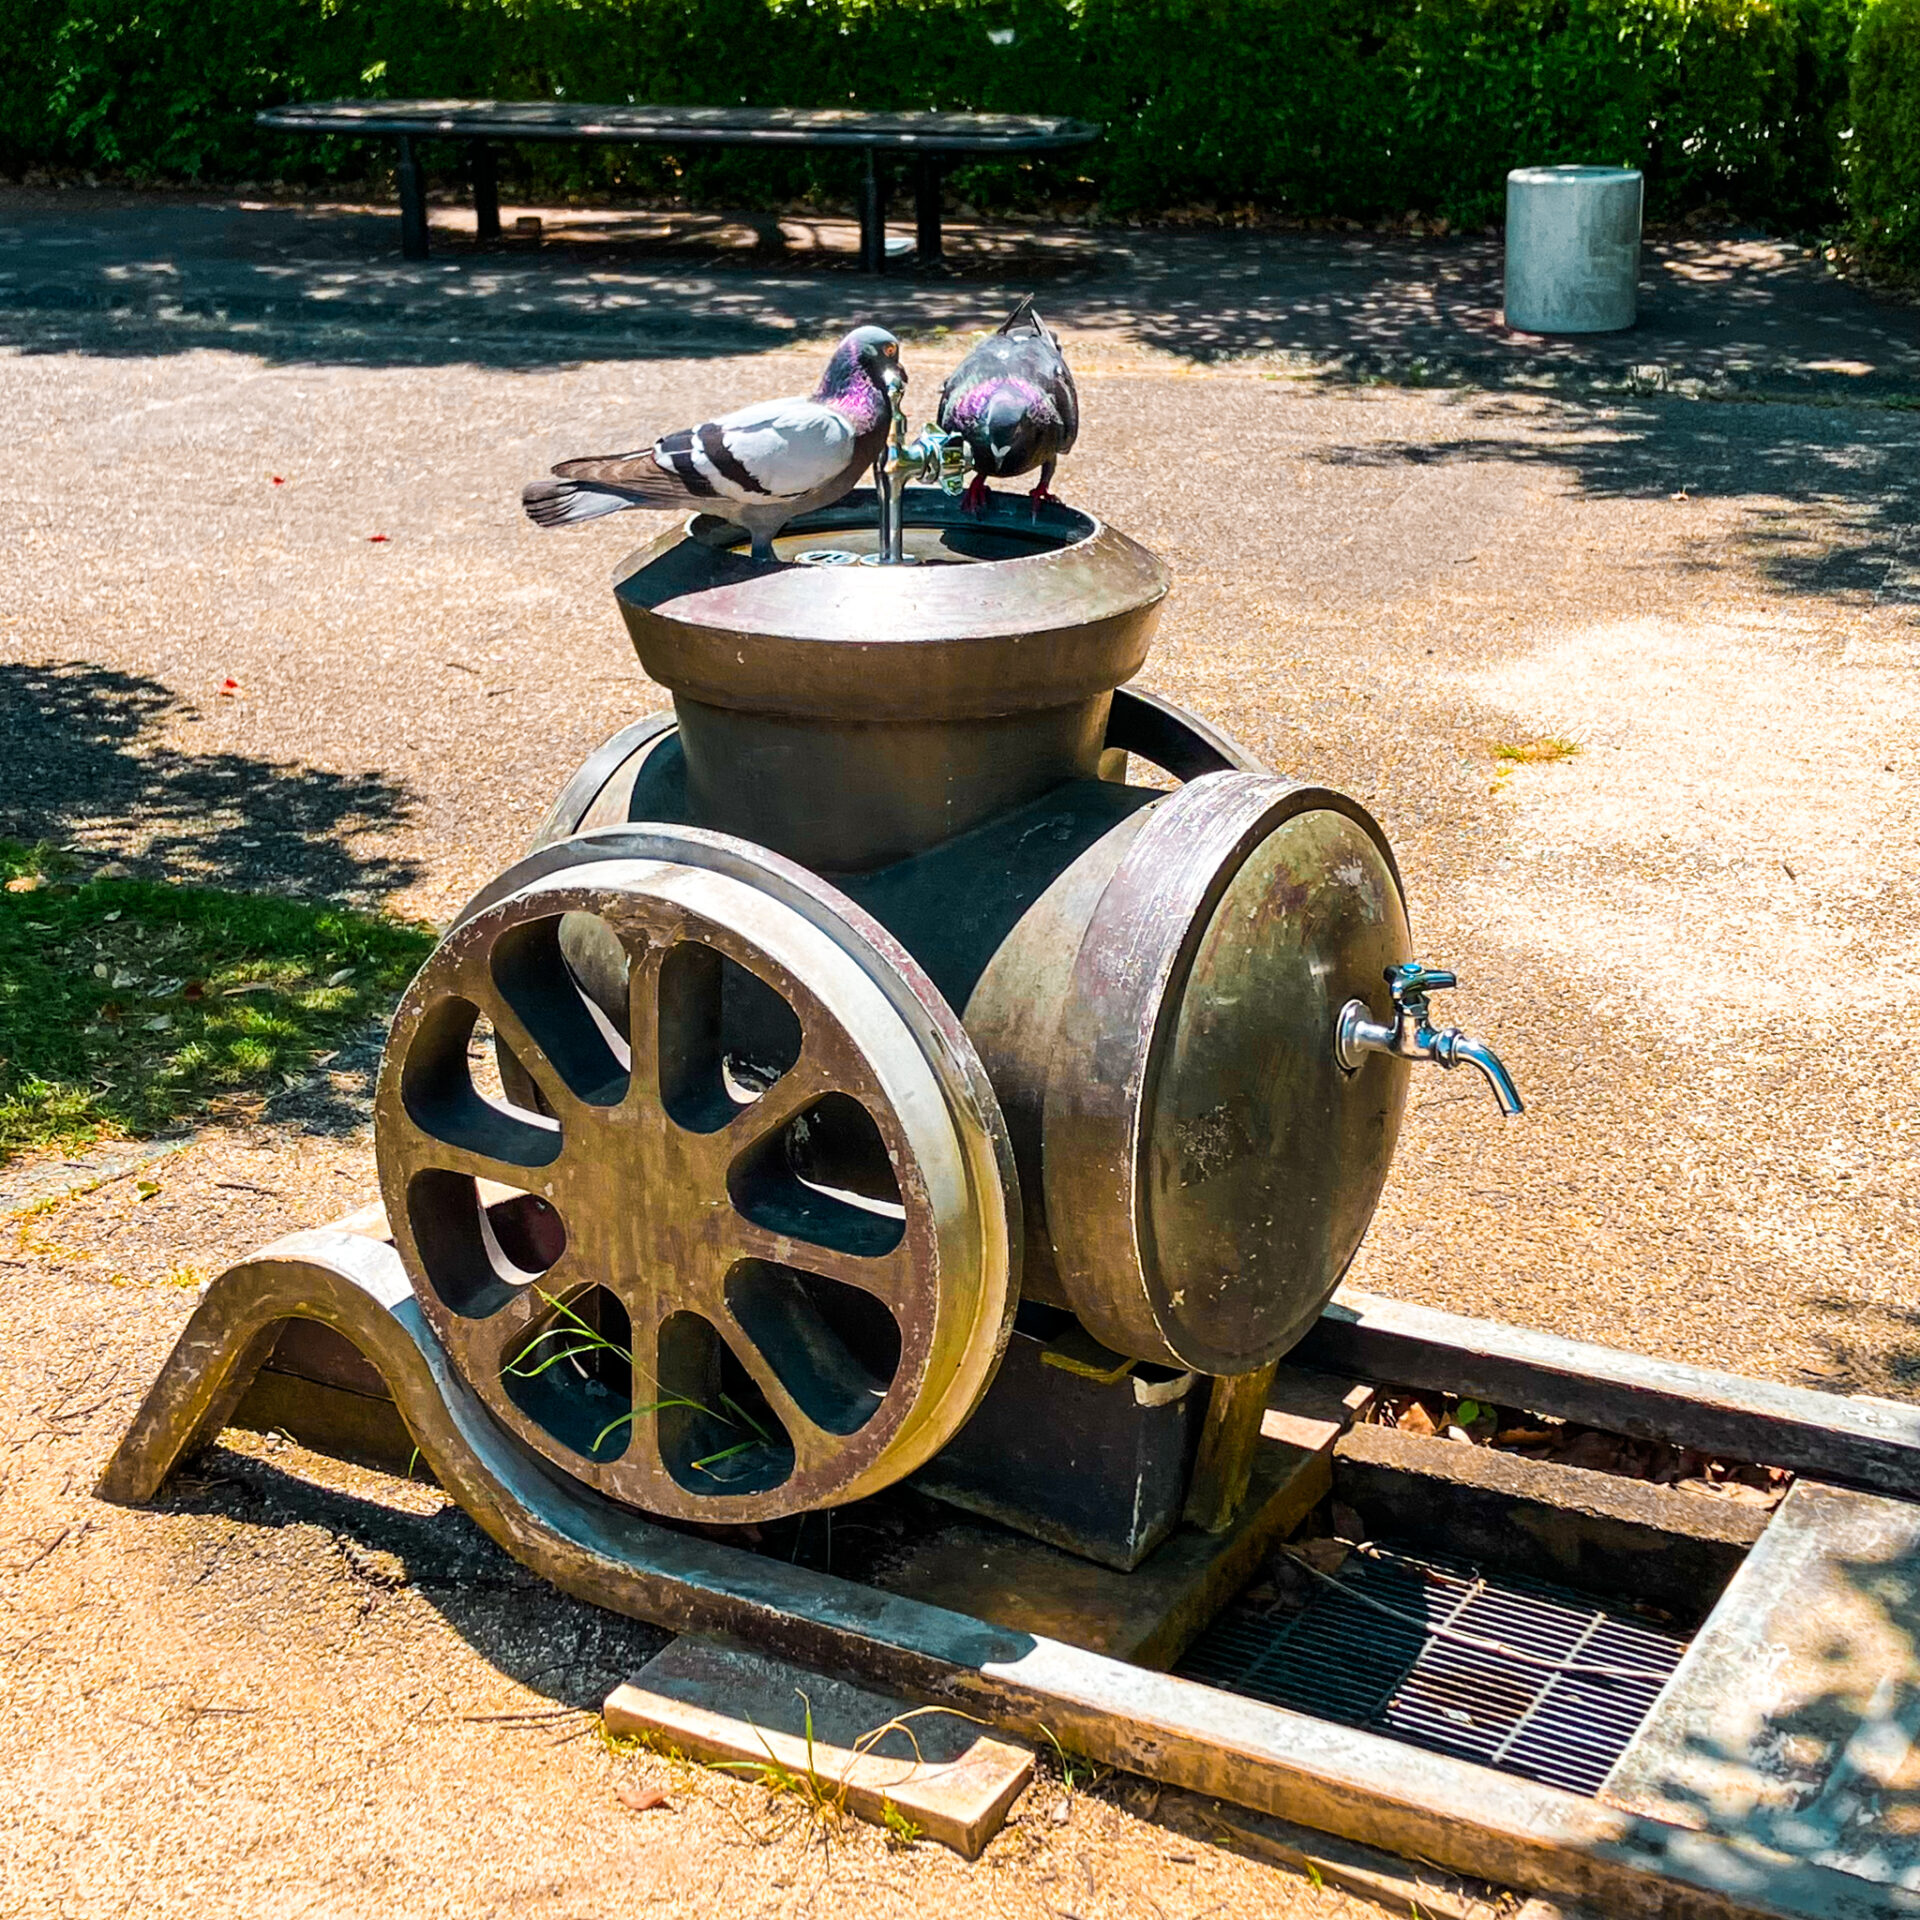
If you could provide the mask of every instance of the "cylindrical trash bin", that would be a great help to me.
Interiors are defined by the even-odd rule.
[[[1505,320],[1510,328],[1539,333],[1586,333],[1629,329],[1636,321],[1643,182],[1637,169],[1579,165],[1519,168],[1508,173],[1505,256]]]

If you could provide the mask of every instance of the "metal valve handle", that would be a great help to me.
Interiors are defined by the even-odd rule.
[[[1386,970],[1384,976],[1391,989],[1395,1006],[1409,1011],[1424,1010],[1427,997],[1431,992],[1454,988],[1457,984],[1457,975],[1449,970],[1430,967],[1420,961],[1412,961]]]

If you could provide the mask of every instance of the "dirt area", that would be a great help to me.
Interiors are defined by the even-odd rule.
[[[1068,343],[1079,361],[1087,431],[1060,487],[1167,557],[1177,582],[1145,683],[1194,706],[1283,771],[1353,791],[1383,818],[1408,877],[1421,952],[1462,975],[1449,1015],[1499,1046],[1531,1109],[1506,1126],[1476,1083],[1422,1081],[1386,1199],[1353,1277],[1366,1289],[1773,1378],[1911,1398],[1920,1393],[1920,1159],[1900,968],[1919,893],[1920,537],[1912,413],[1895,407],[1338,383],[1291,358],[1205,363],[1123,335],[1124,285]],[[371,1195],[364,1051],[304,1095],[126,1177],[8,1224],[0,1238],[0,1641],[9,1682],[0,1697],[0,1885],[22,1915],[699,1912],[876,1914],[973,1902],[1010,1915],[1340,1914],[1359,1904],[1146,1819],[1126,1782],[1073,1799],[1043,1778],[980,1868],[850,1831],[826,1848],[749,1785],[677,1780],[664,1762],[606,1754],[588,1712],[657,1642],[525,1578],[432,1492],[233,1437],[155,1514],[94,1503],[92,1479],[193,1303],[192,1277]],[[661,701],[636,668],[606,590],[618,561],[660,524],[639,514],[554,537],[520,518],[517,488],[549,465],[813,381],[811,348],[625,357],[612,323],[547,354],[482,355],[417,328],[131,334],[105,311],[39,337],[14,314],[0,363],[1,834],[58,837],[155,871],[359,899],[442,920],[517,850],[569,770],[614,727]],[[687,276],[703,311],[775,298],[740,268]],[[926,336],[906,356],[926,400],[958,348]],[[615,1787],[640,1776],[669,1787],[672,1811],[630,1812]],[[1500,755],[1548,739],[1576,743],[1564,758]]]
[[[1163,1809],[1151,1784],[1114,1777],[1072,1793],[1048,1765],[977,1867],[925,1842],[904,1853],[855,1820],[821,1824],[788,1795],[650,1755],[609,1753],[597,1731],[600,1700],[664,1643],[664,1635],[561,1597],[501,1554],[436,1489],[345,1466],[276,1441],[232,1432],[151,1511],[124,1511],[88,1497],[100,1464],[195,1298],[164,1275],[183,1259],[210,1270],[292,1225],[329,1218],[364,1176],[364,1145],[276,1127],[206,1140],[148,1170],[160,1190],[142,1201],[129,1178],[11,1227],[1,1252],[0,1347],[10,1358],[0,1401],[1,1778],[0,1884],[10,1916],[99,1916],[602,1915],[618,1912],[899,1915],[964,1908],[994,1915],[1189,1920],[1215,1912],[1332,1920],[1379,1909],[1212,1841],[1192,1808]],[[620,1795],[647,1784],[665,1789],[668,1805],[635,1812]]]

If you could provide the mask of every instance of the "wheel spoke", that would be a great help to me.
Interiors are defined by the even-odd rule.
[[[491,987],[482,1005],[501,1042],[528,1075],[563,1124],[563,1134],[576,1127],[589,1106],[503,994]],[[581,1023],[591,1025],[591,1019],[583,999],[577,1009]],[[569,982],[566,989],[578,996],[578,990]]]
[[[799,1405],[769,1361],[723,1299],[713,1303],[721,1333],[782,1424],[794,1449],[794,1474],[805,1474],[823,1468],[844,1442],[820,1427]]]
[[[426,1130],[402,1110],[388,1117],[388,1128],[404,1123],[418,1145],[410,1157],[420,1169],[432,1168],[463,1174],[521,1191],[532,1190],[557,1164],[565,1150],[565,1135],[489,1107],[478,1116],[477,1137],[487,1139],[495,1150],[450,1140]],[[553,1154],[545,1160],[515,1158],[507,1149],[516,1144],[533,1144],[535,1135],[552,1142]]]
[[[463,1322],[461,1337],[471,1358],[495,1379],[508,1368],[522,1360],[533,1325],[551,1312],[553,1303],[581,1290],[583,1278],[571,1249],[533,1282],[517,1289],[506,1304],[485,1319]],[[537,1365],[553,1348],[545,1341],[526,1358],[525,1365]]]
[[[885,1303],[898,1316],[916,1294],[920,1267],[910,1236],[889,1252],[876,1256],[859,1254],[823,1244],[774,1233],[742,1217],[734,1224],[735,1249],[738,1257],[761,1260],[853,1286]]]
[[[803,1109],[826,1094],[838,1090],[838,1077],[804,1047],[799,1059],[763,1093],[728,1122],[718,1135],[728,1159],[733,1160],[788,1123]]]
[[[650,944],[641,954],[630,953],[628,1016],[630,1063],[627,1103],[651,1108],[659,1106],[662,1098],[660,1045],[661,979],[668,946]]]

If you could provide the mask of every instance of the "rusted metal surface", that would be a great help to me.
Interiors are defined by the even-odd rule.
[[[1048,763],[1053,793],[1024,810],[1003,808],[970,835],[945,834],[936,850],[893,862],[874,874],[841,876],[846,887],[906,942],[957,1006],[984,1056],[1021,1163],[1027,1214],[1027,1297],[1075,1307],[1058,1278],[1044,1213],[1043,1124],[1049,1081],[1081,1072],[1079,1056],[1067,1048],[1062,1024],[1093,917],[1142,824],[1139,814],[1165,804],[1151,789],[1120,789],[1113,802],[1079,807],[1086,780],[1058,782],[1059,759]],[[1158,859],[1181,876],[1171,908],[1155,900],[1147,910],[1168,912],[1169,959],[1179,963],[1182,946],[1239,880],[1242,885],[1203,960],[1217,952],[1226,970],[1276,961],[1275,939],[1294,903],[1290,894],[1251,903],[1260,879],[1241,873],[1253,846],[1229,844],[1223,852],[1205,845],[1204,809],[1193,806],[1161,841]],[[682,770],[687,733],[669,738],[663,727],[639,729],[625,759],[610,743],[571,786],[572,799],[555,810],[549,833],[573,823],[588,829],[636,808],[701,820],[712,810]],[[1074,765],[1083,777],[1101,751],[1132,753],[1190,778],[1248,761],[1245,751],[1166,701],[1122,691]],[[1206,1012],[1218,994],[1285,992],[1291,983],[1261,978],[1190,984],[1170,971],[1141,983],[1142,997],[1191,995],[1198,1023],[1217,1027]],[[1359,863],[1398,894],[1389,854],[1357,840],[1352,848],[1296,850],[1295,866],[1320,860],[1337,871]],[[851,751],[913,756],[908,747],[926,748],[915,729],[899,724],[861,729]],[[788,768],[764,790],[810,835],[825,814],[796,793]],[[715,784],[744,792],[739,770],[752,756],[729,732],[735,715],[714,715],[718,737],[732,744]],[[992,723],[975,722],[969,732],[949,732],[972,760],[1007,761]],[[860,828],[871,846],[878,831],[911,843],[937,823],[901,826],[910,801],[876,824],[864,808]],[[1250,1026],[1274,1027],[1276,1015],[1249,1002],[1241,1021],[1229,1021],[1220,1045],[1235,1057]],[[834,784],[847,777],[841,741],[822,740],[814,777]],[[882,768],[851,781],[849,791],[901,797],[902,781]],[[1329,1057],[1316,1032],[1307,1033],[1290,1071],[1309,1073]],[[1217,1069],[1202,1059],[1167,1083],[1177,1092]],[[1189,1143],[1198,1138],[1192,1117],[1180,1112],[1164,1122]],[[1398,1071],[1389,1063],[1354,1079],[1363,1086],[1392,1082]],[[1310,1314],[1338,1273],[1336,1268],[1313,1280]],[[1196,1028],[1175,1037],[1172,1057],[1185,1065]],[[1356,991],[1374,991],[1380,968],[1368,960]],[[1168,1358],[1163,1343],[1128,1349],[1149,1358]],[[1244,907],[1264,914],[1256,925],[1233,918]],[[1202,1218],[1220,1202],[1212,1193],[1193,1209]],[[1136,1011],[1150,1028],[1159,1007],[1156,1001]],[[1367,831],[1347,814],[1336,834]],[[1267,1063],[1263,1056],[1243,1065],[1255,1080]],[[930,785],[949,795],[956,782],[944,775]],[[1345,1086],[1349,1077],[1327,1067],[1322,1076]],[[1187,1179],[1192,1169],[1174,1166],[1168,1179]],[[1374,1195],[1363,1188],[1359,1204],[1370,1213]],[[1297,936],[1310,944],[1316,935],[1301,925]],[[1272,1117],[1255,1114],[1255,1134]],[[1275,795],[1287,789],[1266,776]],[[1272,861],[1280,843],[1259,858]],[[682,715],[698,706],[682,699]]]
[[[1790,1490],[1777,1517],[1728,1588],[1601,1792],[1615,1806],[1689,1828],[1777,1847],[1875,1883],[1920,1894],[1920,1507],[1805,1481]]]
[[[1501,1323],[1452,1314],[1353,1290],[1343,1290],[1302,1342],[1296,1356],[1302,1364],[1395,1385],[1450,1392],[1574,1421],[1631,1437],[1662,1440],[1723,1458],[1770,1464],[1872,1490],[1920,1498],[1920,1406],[1830,1394],[1714,1371]]]
[[[1137,689],[1117,689],[1104,743],[1107,755],[1135,755],[1183,781],[1211,772],[1230,771],[1265,772],[1262,762],[1225,732],[1160,695]],[[1103,763],[1103,778],[1124,778],[1122,768],[1110,772]]]
[[[691,819],[767,846],[800,863],[836,877],[888,866],[946,842],[1072,781],[1096,776],[1108,717],[1105,693],[1076,703],[964,720],[903,720],[855,725],[702,703],[683,693],[676,697]]]
[[[531,843],[537,847],[570,836],[584,825],[604,823],[588,817],[616,784],[622,801],[630,798],[635,777],[651,752],[677,729],[677,719],[670,708],[649,714],[622,727],[597,747],[570,777],[550,807]]]
[[[107,1467],[99,1492],[122,1503],[153,1499],[185,1455],[214,1437],[288,1317],[317,1319],[342,1329],[379,1369],[439,1481],[502,1549],[567,1593],[676,1631],[727,1634],[786,1658],[921,1699],[960,1707],[1027,1740],[1052,1738],[1100,1761],[1458,1871],[1595,1904],[1610,1915],[1690,1920],[1912,1920],[1920,1895],[1798,1859],[1777,1846],[1701,1833],[1244,1699],[1034,1635],[872,1590],[660,1525],[603,1498],[506,1437],[439,1347],[391,1246],[326,1229],[289,1237],[214,1281]]]
[[[1405,1066],[1382,1058],[1349,1075],[1333,1057],[1334,1022],[1346,997],[1382,997],[1381,969],[1405,958],[1409,941],[1397,873],[1377,825],[1347,797],[1266,775],[1206,775],[1153,808],[1102,891],[1075,954],[1046,1086],[1041,1134],[1045,1213],[1062,1293],[1098,1338],[1117,1349],[1216,1374],[1246,1373],[1279,1357],[1315,1319],[1358,1246],[1386,1176],[1407,1090]]]
[[[1110,1568],[1131,1572],[1166,1540],[1181,1520],[1191,1463],[1208,1401],[1207,1383],[1187,1373],[1145,1366],[1101,1347],[1066,1315],[1028,1308],[1016,1325],[996,1380],[967,1424],[911,1482],[922,1492]]]
[[[410,989],[392,1028],[375,1136],[397,1246],[437,1334],[505,1430],[606,1494],[672,1518],[753,1521],[851,1501],[926,1465],[977,1408],[1005,1346],[1030,1231],[1029,1292],[1129,1359],[1209,1375],[1259,1375],[1311,1321],[1365,1232],[1390,1157],[1406,1084],[1398,1059],[1340,1064],[1326,998],[1357,1004],[1408,951],[1399,880],[1380,830],[1353,801],[1252,770],[1244,750],[1162,699],[1118,693],[1144,658],[1168,581],[1159,560],[1084,512],[999,495],[974,514],[936,488],[899,496],[910,564],[872,567],[875,499],[861,493],[793,523],[775,566],[744,551],[742,529],[700,516],[632,562],[615,593],[643,663],[675,700],[597,749],[550,810],[534,851],[472,901]],[[1214,1529],[1231,1520],[1258,1422],[1261,1382],[1219,1391],[1193,1513]],[[968,1495],[1052,1539],[1101,1537],[1084,1516],[974,1471]],[[1180,1507],[1183,1488],[1161,1487],[1099,1551],[1136,1559]],[[468,1055],[483,1029],[494,1046],[504,1101],[479,1090]],[[1115,779],[1135,757],[1189,782],[1173,794]]]
[[[634,555],[615,595],[644,668],[660,684],[704,703],[848,723],[980,717],[1075,704],[1129,680],[1146,656],[1169,578],[1154,555],[1091,516],[1066,507],[996,495],[986,516],[970,516],[936,489],[909,489],[906,525],[925,539],[924,564],[903,568],[768,566],[747,559],[741,530],[704,516]],[[875,500],[862,488],[832,507],[795,522],[777,545],[784,554],[826,544],[852,549],[873,538]]]
[[[920,956],[981,1050],[1020,1165],[1027,1218],[1026,1296],[1069,1308],[1116,1351],[1210,1373],[1245,1373],[1273,1362],[1312,1321],[1357,1247],[1384,1182],[1405,1097],[1406,1067],[1382,1056],[1349,1073],[1333,1057],[1333,1020],[1348,997],[1381,999],[1381,973],[1409,951],[1397,871],[1378,827],[1345,796],[1238,771],[1200,775],[1175,795],[1067,781],[1051,797],[847,885]],[[1135,701],[1104,733],[1192,769],[1239,750],[1190,727],[1177,709]],[[647,796],[700,813],[695,794]],[[652,734],[637,752],[669,754]],[[1116,796],[1077,810],[1079,794]]]
[[[1211,1534],[1183,1526],[1130,1570],[993,1525],[970,1525],[963,1517],[910,1535],[899,1553],[870,1570],[869,1582],[881,1590],[1156,1670],[1169,1668],[1254,1576],[1276,1542],[1294,1530],[1330,1489],[1329,1452],[1268,1443],[1255,1449],[1247,1489],[1231,1525]]]
[[[1245,1500],[1256,1453],[1263,1438],[1267,1401],[1278,1363],[1271,1363],[1249,1373],[1213,1379],[1184,1512],[1187,1522],[1208,1533],[1219,1533],[1231,1525]]]
[[[1017,1288],[998,1113],[954,1055],[964,1041],[935,997],[894,963],[885,935],[822,883],[785,868],[778,898],[758,850],[734,845],[732,873],[661,858],[589,861],[534,879],[459,923],[416,978],[396,1015],[377,1098],[377,1146],[389,1219],[429,1321],[491,1413],[522,1440],[608,1495],[677,1518],[753,1520],[855,1497],[921,1466],[959,1428],[984,1391],[1004,1346]],[[500,1107],[475,1091],[466,1053],[481,1016],[539,1095],[537,1108]],[[623,976],[591,1002],[560,955],[563,922],[594,926],[594,964]],[[538,1216],[515,1224],[475,1183],[521,1190]]]
[[[621,728],[582,762],[549,810],[531,844],[536,848],[591,828],[642,821],[694,824],[676,715],[668,707]],[[1102,778],[1123,781],[1128,754],[1185,781],[1213,771],[1265,771],[1256,758],[1223,731],[1158,694],[1121,686],[1112,693],[1100,757]]]

